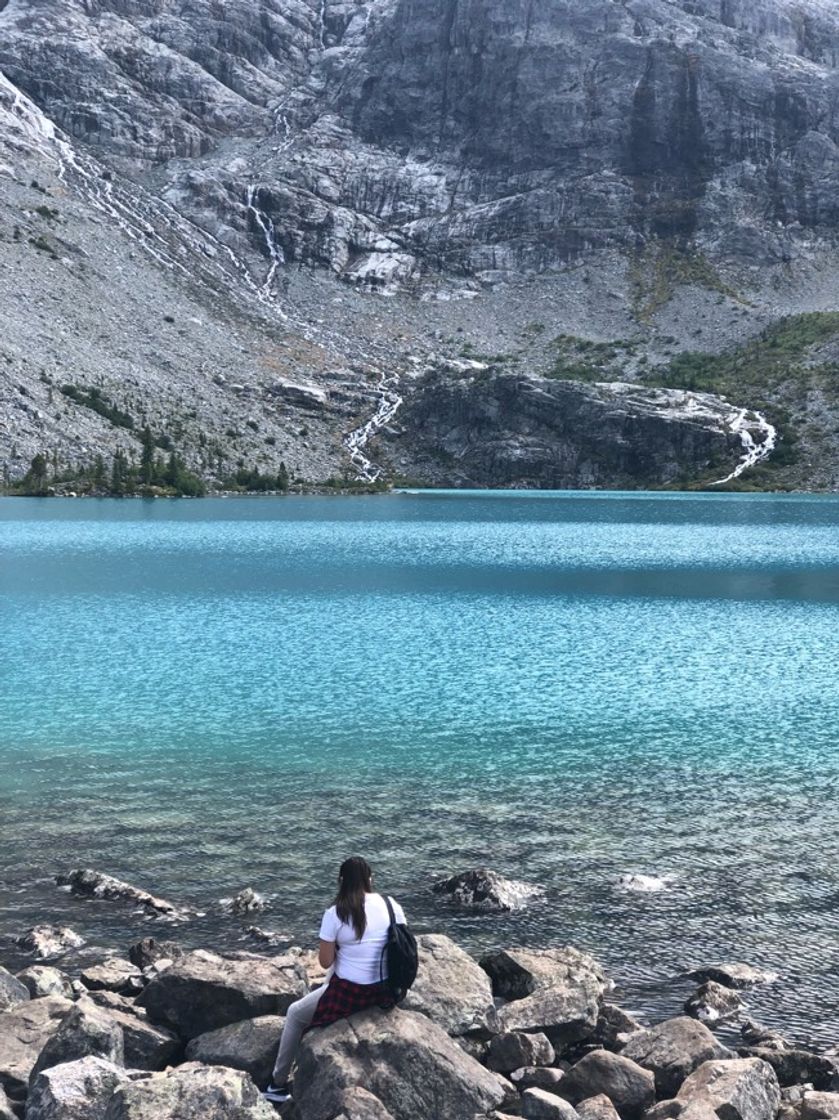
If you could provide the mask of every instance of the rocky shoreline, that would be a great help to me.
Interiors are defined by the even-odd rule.
[[[713,963],[687,974],[696,985],[680,1016],[654,1024],[642,1023],[611,1000],[614,986],[597,961],[578,948],[498,948],[476,960],[444,934],[419,934],[420,970],[416,983],[398,1010],[365,1012],[304,1036],[295,1077],[295,1101],[278,1109],[289,1120],[501,1120],[513,1116],[546,1120],[839,1120],[839,1056],[804,1049],[742,1017],[742,990],[773,978],[743,963]],[[43,926],[22,932],[14,940],[15,956],[27,952],[33,961],[15,974],[0,966],[0,1120],[266,1120],[277,1112],[258,1092],[269,1078],[284,1014],[291,1003],[323,980],[314,953],[294,946],[278,952],[267,932],[251,926],[263,952],[217,953],[150,936],[126,945],[125,957],[91,958],[81,970],[62,969],[61,963],[82,941],[71,929]],[[185,922],[190,914],[172,903],[99,871],[76,869],[58,877],[59,885],[83,897],[126,906],[154,922]],[[477,868],[438,884],[451,906],[495,914],[527,904],[536,889]],[[248,887],[226,902],[231,914],[248,918],[264,908],[263,896]],[[725,1047],[709,1027],[740,1021],[738,1045]]]

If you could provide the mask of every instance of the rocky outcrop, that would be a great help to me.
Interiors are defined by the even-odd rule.
[[[682,1084],[674,1100],[660,1103],[654,1110],[656,1116],[667,1116],[681,1120],[749,1120],[773,1120],[780,1104],[781,1097],[777,1079],[771,1066],[755,1058],[704,1062]]]
[[[514,1071],[527,1067],[550,1066],[555,1058],[555,1052],[547,1037],[539,1032],[527,1034],[519,1032],[510,1032],[497,1035],[492,1038],[486,1060],[486,1065],[496,1072],[509,1075]]]
[[[0,1086],[15,1100],[21,1099],[26,1093],[31,1072],[42,1050],[67,1014],[74,1006],[72,1002],[59,997],[44,997],[25,1002],[0,1015],[0,1038],[3,1044],[0,1050]]]
[[[362,1083],[397,1120],[437,1120],[441,1117],[485,1115],[504,1101],[506,1092],[498,1078],[465,1054],[447,1034],[423,1015],[405,1011],[382,1012],[375,1009],[305,1035],[300,1052],[296,1077],[296,1098],[304,1120],[331,1120],[340,1110],[343,1091]]]
[[[0,966],[0,1013],[8,1010],[21,1002],[27,1001],[30,997],[30,992],[27,986],[5,969]]]
[[[768,982],[776,978],[775,974],[764,971],[743,962],[729,962],[702,966],[691,971],[686,974],[688,978],[695,980],[701,984],[712,982],[731,989],[741,989]]]
[[[684,1009],[687,1014],[704,1022],[712,1022],[737,1016],[743,1007],[742,1000],[734,989],[712,981],[707,981],[685,1002]]]
[[[57,885],[67,888],[74,894],[90,898],[127,902],[141,907],[155,914],[172,919],[187,917],[187,911],[179,909],[171,903],[105,873],[89,869],[76,869],[56,877]]]
[[[491,913],[507,912],[519,909],[543,895],[542,889],[533,885],[505,878],[496,872],[485,868],[479,868],[457,874],[434,884],[434,892],[443,895],[456,905],[465,909]]]
[[[476,1034],[488,1035],[494,1019],[494,1010],[491,985],[486,972],[448,937],[442,935],[422,934],[418,936],[419,968],[416,980],[402,1004],[404,1009],[421,1012],[452,1035]]]
[[[268,1015],[248,1019],[199,1035],[191,1040],[186,1047],[186,1060],[212,1065],[219,1065],[241,1070],[250,1074],[258,1085],[266,1085],[270,1079],[284,1022],[282,1016]]]
[[[15,944],[25,952],[29,952],[39,958],[46,959],[62,955],[71,949],[78,948],[84,945],[84,939],[68,927],[60,927],[49,925],[39,925],[29,930],[15,939]]]
[[[129,1082],[120,1086],[111,1098],[105,1113],[105,1120],[159,1120],[163,1117],[179,1120],[196,1117],[207,1120],[275,1120],[274,1108],[261,1098],[259,1091],[248,1075],[231,1069],[189,1063],[164,1074],[159,1074],[143,1080]]]
[[[119,1066],[124,1066],[124,1045],[122,1029],[108,1013],[85,998],[73,1006],[41,1050],[30,1076],[30,1085],[41,1072],[55,1066],[88,1057],[98,1057],[109,1063]]]
[[[301,965],[293,958],[233,960],[202,951],[197,951],[184,956],[151,981],[138,998],[137,1004],[146,1009],[152,1019],[174,1029],[186,1040],[247,1018],[283,1014],[291,1003],[307,992],[307,977]]]
[[[116,993],[137,993],[142,990],[144,981],[139,969],[128,960],[117,958],[109,958],[99,964],[90,966],[82,971],[80,978],[83,985],[90,991],[104,990]]]
[[[538,1088],[528,1088],[522,1095],[522,1116],[527,1120],[577,1120],[578,1113],[567,1101],[551,1092]]]
[[[334,1120],[394,1120],[392,1115],[377,1098],[362,1087],[355,1087],[344,1091],[341,1096],[340,1105],[340,1111]]]
[[[113,1063],[93,1055],[73,1061],[66,1062],[40,1072],[34,1079],[26,1106],[26,1120],[104,1120],[109,1101],[118,1087],[129,1080],[125,1070]]]
[[[128,1068],[143,1070],[160,1070],[178,1059],[184,1046],[174,1032],[160,1025],[151,1022],[146,1011],[131,1001],[109,991],[102,990],[90,992],[89,1000],[102,1009],[122,1030],[124,1046],[125,1063]]]
[[[249,887],[240,891],[229,900],[223,900],[224,907],[234,915],[244,915],[263,911],[267,905],[265,897]]]
[[[579,985],[596,989],[599,995],[608,989],[609,983],[601,967],[593,957],[570,946],[548,949],[514,948],[495,951],[482,956],[479,963],[491,978],[493,994],[507,1001],[519,1000],[539,990],[559,986]]]
[[[705,1062],[733,1057],[732,1053],[721,1045],[706,1026],[690,1018],[680,1017],[664,1022],[648,1030],[642,1031],[629,1038],[620,1053],[654,1074],[657,1095],[661,1098],[673,1097],[689,1074]]]
[[[27,989],[31,998],[35,999],[45,996],[61,996],[68,999],[73,999],[75,994],[70,977],[58,969],[49,966],[33,965],[17,973],[17,978]]]
[[[653,1074],[625,1056],[602,1050],[595,1050],[587,1054],[570,1069],[559,1085],[557,1092],[574,1104],[601,1095],[608,1097],[623,1120],[638,1120],[644,1112],[654,1104],[656,1099],[655,1082]]]

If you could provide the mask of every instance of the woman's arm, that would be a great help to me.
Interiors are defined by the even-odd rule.
[[[336,942],[320,939],[318,956],[321,967],[328,969],[334,964],[336,953]]]

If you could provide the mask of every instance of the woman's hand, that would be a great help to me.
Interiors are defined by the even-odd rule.
[[[318,957],[320,965],[325,969],[329,968],[334,964],[336,955],[336,941],[326,941],[321,939],[319,943],[319,950]]]

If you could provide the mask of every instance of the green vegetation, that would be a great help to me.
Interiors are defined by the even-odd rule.
[[[630,340],[621,339],[605,342],[597,342],[561,333],[552,341],[557,349],[557,356],[552,367],[546,373],[547,377],[558,379],[595,382],[627,379],[623,367],[626,357],[634,354],[638,344]]]
[[[641,320],[648,320],[669,301],[680,286],[691,284],[702,287],[739,302],[744,302],[735,290],[728,286],[707,258],[697,250],[681,248],[671,241],[660,240],[655,242],[632,260],[630,270],[631,299],[634,313]]]
[[[62,393],[77,404],[90,409],[106,419],[115,426],[132,431],[135,426],[134,418],[120,408],[96,387],[78,386],[71,384],[65,384],[60,387]]]
[[[226,489],[244,492],[261,492],[276,491],[285,492],[289,490],[290,480],[285,463],[281,460],[278,472],[274,474],[264,474],[256,468],[249,468],[243,465],[239,467],[234,475],[230,478],[226,479],[224,484]]]

